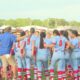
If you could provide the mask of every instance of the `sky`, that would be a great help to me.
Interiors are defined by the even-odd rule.
[[[42,19],[53,18],[61,18],[71,21],[71,20],[75,20],[80,21],[80,0],[0,0],[0,19],[9,19],[13,18],[11,19],[22,18],[29,18],[36,19],[40,19],[44,20]]]

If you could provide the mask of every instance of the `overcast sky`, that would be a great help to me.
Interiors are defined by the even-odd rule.
[[[0,18],[3,19],[7,19],[14,18],[12,19],[19,18],[25,18],[29,17],[33,19],[39,19],[54,18],[63,18],[67,20],[75,20],[80,21],[80,0],[0,0]]]

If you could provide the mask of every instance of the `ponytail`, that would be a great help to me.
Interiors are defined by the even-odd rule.
[[[40,49],[43,49],[44,47],[44,39],[46,35],[45,32],[41,32],[40,35]]]
[[[63,34],[63,36],[69,40],[68,36],[68,32],[66,31],[64,31]]]
[[[43,49],[44,47],[44,42],[42,37],[40,37],[40,49]]]

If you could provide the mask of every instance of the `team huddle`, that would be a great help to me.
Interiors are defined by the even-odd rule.
[[[7,27],[1,35],[0,33],[0,75],[1,79],[0,80],[35,80],[43,80],[42,75],[43,75],[44,72],[45,79],[44,80],[55,80],[55,71],[57,68],[57,76],[58,80],[68,80],[69,75],[71,77],[70,80],[80,80],[80,38],[78,32],[75,30],[60,30],[62,31],[54,30],[53,30],[52,34],[51,32],[43,31],[45,30],[38,31],[33,28],[30,29],[30,31],[16,31],[16,33],[11,33],[11,29],[9,26],[8,29]],[[32,73],[33,70],[34,78],[35,79],[31,79]],[[12,72],[11,73],[7,75],[8,71]],[[5,77],[4,78],[4,79],[1,78]]]

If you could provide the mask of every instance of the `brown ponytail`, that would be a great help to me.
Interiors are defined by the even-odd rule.
[[[43,49],[44,47],[44,39],[46,35],[45,32],[41,32],[40,35],[40,49]]]

